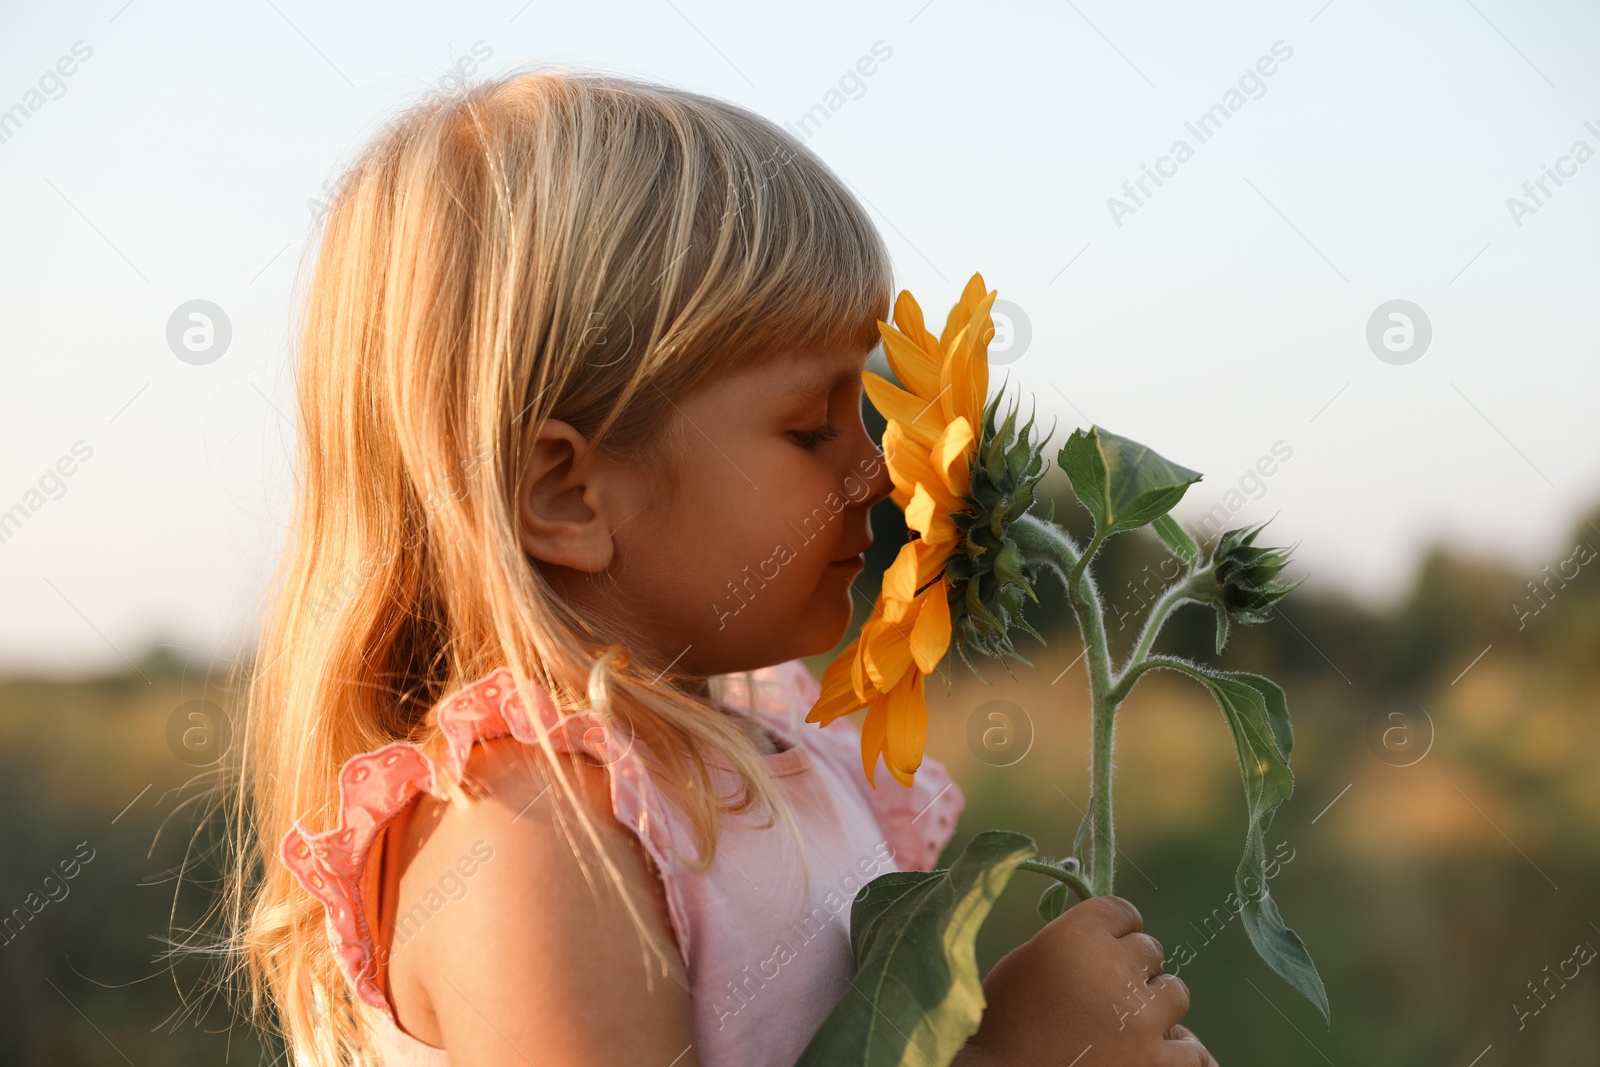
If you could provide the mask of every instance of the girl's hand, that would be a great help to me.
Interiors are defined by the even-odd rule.
[[[1164,1067],[1217,1067],[1216,1062],[1193,1034],[1178,1024],[1190,1006],[1189,990],[1179,977],[1160,974],[1164,953],[1158,941],[1142,932],[1142,917],[1129,901],[1106,895],[1073,906],[996,964],[983,983],[987,1005],[980,1028],[953,1062],[953,1067]]]

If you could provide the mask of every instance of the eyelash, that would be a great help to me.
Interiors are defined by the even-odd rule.
[[[830,423],[818,429],[806,431],[797,431],[793,434],[798,439],[804,448],[813,449],[822,443],[840,436],[842,432],[839,428]]]

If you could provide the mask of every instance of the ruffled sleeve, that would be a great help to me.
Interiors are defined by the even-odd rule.
[[[649,776],[640,746],[591,711],[560,715],[544,692],[528,684],[537,704],[532,714],[524,705],[510,670],[502,668],[442,699],[435,714],[446,745],[439,764],[414,745],[399,742],[351,757],[340,770],[338,825],[317,833],[297,823],[280,842],[279,857],[310,895],[322,903],[337,963],[360,999],[394,1023],[394,1015],[377,980],[375,922],[376,886],[364,882],[373,847],[385,826],[423,792],[447,801],[443,775],[459,783],[475,743],[509,735],[537,746],[539,724],[545,728],[556,751],[580,750],[610,769],[610,798],[617,821],[635,833],[661,872],[673,869],[671,828],[663,800]],[[669,879],[664,879],[669,913],[681,950],[687,955],[690,932],[687,911]]]
[[[297,823],[281,841],[279,855],[308,893],[324,905],[327,930],[337,963],[361,1001],[394,1018],[377,982],[374,939],[360,885],[374,841],[388,822],[422,792],[436,793],[433,766],[424,754],[411,744],[396,743],[369,753],[357,754],[344,764],[339,775],[340,813],[337,827],[317,834]]]
[[[965,798],[942,763],[925,755],[910,787],[902,785],[890,775],[879,773],[875,787],[861,774],[860,733],[847,717],[841,716],[825,727],[805,726],[805,730],[819,737],[822,749],[834,760],[841,761],[875,815],[901,870],[931,870],[955,831],[957,819],[965,805]],[[784,665],[802,719],[820,696],[820,685],[802,661],[796,660]]]

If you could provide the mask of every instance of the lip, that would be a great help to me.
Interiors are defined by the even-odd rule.
[[[828,566],[841,567],[861,567],[865,565],[865,552],[843,560],[832,561]]]

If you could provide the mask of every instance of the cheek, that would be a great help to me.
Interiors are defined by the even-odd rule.
[[[743,594],[754,615],[759,602],[777,612],[795,612],[817,596],[821,585],[844,587],[855,572],[827,567],[840,542],[844,510],[848,505],[836,476],[804,452],[779,442],[776,447],[751,446],[735,454],[699,456],[668,499],[631,520],[635,576],[656,587],[653,597],[677,597],[701,607],[710,602]]]

